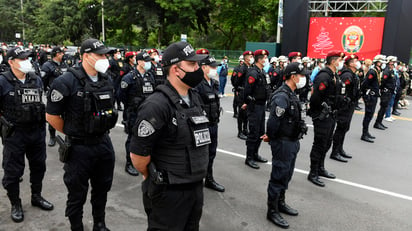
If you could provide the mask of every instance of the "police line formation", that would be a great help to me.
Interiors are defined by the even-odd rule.
[[[93,230],[109,230],[105,223],[105,211],[107,196],[112,184],[115,155],[109,133],[118,120],[118,111],[124,110],[122,121],[127,137],[125,144],[125,172],[134,176],[142,174],[145,179],[142,184],[143,202],[148,221],[148,230],[198,230],[202,212],[204,187],[224,193],[225,187],[214,180],[213,163],[216,155],[219,119],[221,112],[220,97],[224,97],[224,86],[228,72],[227,57],[219,64],[205,48],[195,51],[188,42],[173,43],[164,50],[161,61],[158,50],[152,49],[139,53],[108,49],[97,39],[87,39],[82,43],[77,55],[66,59],[63,47],[45,47],[35,53],[20,46],[10,48],[3,46],[0,85],[1,134],[3,145],[3,162],[4,174],[2,182],[11,204],[11,219],[16,222],[23,221],[24,215],[20,197],[19,182],[24,172],[25,155],[30,165],[31,204],[44,210],[53,210],[53,204],[42,197],[42,182],[46,168],[46,120],[50,134],[49,147],[59,143],[59,158],[64,164],[64,182],[68,190],[65,214],[68,218],[72,230],[83,230],[82,216],[90,181],[93,222]],[[300,148],[299,140],[307,133],[306,114],[312,117],[314,129],[314,140],[310,156],[310,172],[307,179],[318,187],[326,186],[320,177],[335,178],[334,174],[327,171],[324,162],[327,153],[332,145],[331,159],[346,163],[351,157],[342,147],[355,109],[359,110],[358,99],[363,98],[365,110],[361,140],[373,143],[375,138],[368,129],[380,97],[380,108],[373,127],[382,130],[387,128],[381,120],[393,121],[392,113],[399,116],[398,105],[406,106],[405,92],[410,84],[407,66],[392,56],[376,55],[373,60],[360,61],[357,55],[334,51],[329,52],[324,61],[301,57],[301,52],[292,52],[287,56],[273,57],[269,60],[269,51],[261,49],[243,53],[230,78],[234,93],[233,108],[238,124],[238,137],[246,141],[246,166],[259,170],[258,162],[265,163],[265,159],[258,154],[261,141],[269,142],[273,159],[268,189],[267,219],[284,229],[290,226],[280,213],[296,216],[299,212],[285,203],[285,192],[292,177],[297,154]],[[47,106],[42,101],[42,94],[47,94]],[[265,126],[265,111],[270,113]],[[56,130],[65,135],[64,139],[56,134]]]

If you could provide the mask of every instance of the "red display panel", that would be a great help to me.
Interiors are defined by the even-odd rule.
[[[312,58],[325,58],[327,53],[332,50],[337,50],[342,51],[348,54],[356,53],[360,59],[372,59],[375,55],[380,54],[381,49],[384,25],[384,17],[312,17],[310,20],[308,43],[308,56]]]

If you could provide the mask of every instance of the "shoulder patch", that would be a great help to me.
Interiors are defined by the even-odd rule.
[[[138,136],[141,137],[147,137],[154,133],[155,131],[155,130],[151,123],[145,120],[142,120],[138,126]]]
[[[124,81],[122,81],[121,84],[121,88],[127,88],[128,87],[128,83]]]
[[[232,76],[236,76],[237,74],[237,72],[233,72],[232,75]]]
[[[326,85],[323,83],[322,82],[319,86],[319,90],[322,91],[325,89],[326,89]]]
[[[253,84],[255,82],[255,78],[251,76],[249,76],[248,81],[249,84]]]
[[[372,79],[373,77],[373,75],[371,73],[368,77],[368,79]]]
[[[348,78],[345,82],[345,85],[349,85],[350,84],[350,80]]]
[[[384,75],[384,79],[387,79],[388,77],[388,75]]]
[[[51,101],[53,102],[57,102],[61,101],[64,97],[63,94],[58,91],[59,90],[53,89],[51,93]]]
[[[281,117],[285,112],[285,109],[279,106],[276,106],[276,110],[274,111],[276,111],[276,115],[277,117]]]
[[[273,76],[277,76],[278,74],[279,73],[275,72],[274,71]]]

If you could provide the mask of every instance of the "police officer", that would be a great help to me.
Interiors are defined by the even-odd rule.
[[[135,57],[135,52],[132,52],[128,51],[130,52],[126,52],[125,57],[125,61],[123,67],[122,69],[121,67],[120,76],[122,77],[131,71],[135,69],[135,65],[137,64]]]
[[[152,59],[151,64],[151,70],[152,74],[154,77],[156,82],[156,86],[162,84],[166,81],[166,77],[167,77],[163,70],[163,69],[160,63],[160,58],[159,53],[157,49],[152,48],[147,52],[150,56]]]
[[[253,53],[256,60],[255,65],[249,69],[246,75],[247,77],[244,94],[244,103],[242,107],[243,110],[247,110],[247,114],[249,126],[249,133],[247,137],[246,144],[247,147],[245,164],[254,169],[259,169],[259,165],[257,165],[255,161],[263,163],[267,163],[267,160],[260,156],[258,152],[261,142],[260,138],[265,132],[265,107],[267,94],[266,91],[266,76],[263,67],[269,53],[267,50],[257,50]]]
[[[44,210],[51,210],[55,207],[41,196],[42,188],[42,183],[46,169],[45,122],[45,106],[42,100],[43,85],[40,77],[34,74],[32,65],[28,59],[32,52],[25,52],[21,47],[17,47],[8,50],[7,57],[11,70],[5,72],[0,75],[0,115],[1,135],[3,143],[3,163],[4,175],[2,182],[12,206],[11,211],[11,217],[14,222],[23,222],[24,216],[20,197],[19,178],[24,174],[25,156],[27,157],[30,169],[31,197],[31,204]]]
[[[328,178],[335,178],[335,175],[327,171],[324,166],[324,161],[326,154],[330,147],[332,142],[333,131],[335,124],[335,120],[334,115],[339,105],[337,101],[339,78],[338,80],[337,71],[343,67],[343,62],[344,52],[332,51],[327,54],[326,61],[326,67],[320,70],[314,81],[312,94],[310,100],[310,114],[313,120],[314,132],[314,140],[310,156],[310,171],[307,179],[314,184],[321,187],[325,186],[324,182],[319,179],[319,175]]]
[[[392,98],[392,95],[396,94],[395,89],[396,91],[396,79],[394,69],[394,63],[397,57],[393,57],[394,59],[389,59],[387,60],[389,65],[385,68],[382,68],[382,76],[379,89],[380,89],[380,108],[378,112],[378,114],[373,127],[380,130],[384,130],[389,128],[382,124],[382,122],[383,118]]]
[[[281,55],[283,56],[279,56],[278,60],[279,64],[278,66],[273,73],[272,81],[271,81],[275,89],[279,88],[282,84],[284,80],[284,70],[286,67],[288,63],[288,59],[285,56]]]
[[[123,109],[121,105],[120,95],[119,90],[120,92],[120,85],[121,79],[120,72],[124,65],[123,64],[121,52],[118,48],[114,54],[113,53],[113,58],[109,60],[109,62],[110,66],[107,73],[112,79],[114,85],[115,91],[116,102],[117,106],[117,110],[122,111]]]
[[[347,162],[346,158],[353,158],[349,155],[343,150],[343,146],[345,135],[349,130],[352,117],[360,95],[359,93],[358,86],[359,84],[358,79],[355,73],[357,69],[359,69],[361,65],[356,54],[345,56],[344,61],[345,65],[341,71],[339,71],[340,76],[341,90],[342,95],[346,98],[346,104],[340,106],[337,113],[336,124],[336,128],[333,137],[333,143],[332,152],[329,158],[342,162]]]
[[[365,77],[364,81],[362,82],[361,89],[362,96],[365,103],[365,114],[363,120],[363,129],[362,133],[361,140],[372,143],[374,142],[375,137],[370,134],[368,129],[370,122],[372,119],[376,108],[377,100],[379,96],[380,83],[381,79],[381,72],[386,65],[386,57],[383,55],[376,55],[373,60],[374,66],[370,68]]]
[[[247,110],[243,108],[242,107],[245,101],[244,92],[247,79],[246,75],[248,71],[248,69],[252,67],[254,62],[254,58],[253,53],[252,51],[245,51],[243,54],[244,59],[244,63],[243,64],[240,68],[239,72],[237,72],[238,80],[237,78],[237,83],[235,87],[235,94],[237,94],[239,98],[238,117],[237,121],[238,127],[238,138],[245,140],[247,139],[248,129]]]
[[[275,71],[277,67],[278,58],[276,57],[272,57],[270,60],[270,69],[269,67],[268,72],[270,79],[270,83],[272,90],[276,90],[275,87],[276,89],[275,82],[276,84],[275,80],[276,82],[274,75],[276,73]],[[270,104],[270,100],[269,98],[269,102]]]
[[[300,148],[299,141],[307,131],[307,127],[302,116],[302,112],[301,105],[294,91],[305,86],[306,82],[305,70],[303,65],[294,61],[285,68],[285,83],[275,92],[271,100],[270,115],[267,124],[267,133],[261,138],[266,142],[270,142],[273,160],[272,165],[272,170],[268,186],[268,206],[267,219],[284,229],[290,227],[280,214],[280,212],[294,216],[298,216],[298,211],[286,204],[285,199],[285,192],[292,177],[294,169],[296,158]]]
[[[244,62],[244,59],[242,54],[238,59],[239,65],[233,68],[231,79],[231,83],[233,87],[234,96],[233,101],[233,109],[234,113],[233,117],[236,118],[238,118],[238,113],[240,101],[239,98],[240,98],[239,93],[238,86],[239,88],[238,80],[240,72],[240,70]]]
[[[125,171],[129,174],[133,176],[137,176],[138,172],[133,166],[131,162],[129,149],[130,143],[132,136],[132,132],[131,130],[136,120],[137,109],[143,101],[147,97],[154,92],[155,86],[155,79],[150,71],[152,66],[151,61],[152,59],[147,52],[142,52],[136,55],[137,64],[136,69],[123,76],[120,89],[120,97],[127,110],[124,112],[127,113],[127,122],[126,127],[128,136],[125,144],[126,152],[126,160]]]
[[[107,196],[112,184],[115,157],[111,140],[108,134],[109,130],[115,126],[118,117],[117,112],[114,108],[114,87],[109,77],[104,74],[110,65],[106,57],[110,50],[106,48],[102,42],[96,39],[87,39],[81,45],[80,53],[82,58],[81,66],[77,68],[70,68],[65,74],[54,80],[48,95],[46,120],[56,129],[66,135],[64,146],[71,145],[67,156],[64,160],[64,182],[68,190],[68,196],[65,214],[69,219],[72,230],[83,230],[82,218],[83,214],[83,206],[86,200],[90,179],[91,188],[91,198],[93,221],[94,221],[93,230],[107,231],[105,223],[105,211]]]
[[[297,92],[299,96],[299,100],[304,103],[308,103],[308,95],[311,89],[310,80],[311,71],[312,65],[311,60],[309,57],[305,57],[303,58],[302,59],[302,63],[304,67],[306,74],[306,84],[303,88],[299,89],[299,92]]]
[[[63,74],[63,71],[67,71],[67,67],[62,63],[62,59],[64,54],[63,50],[59,47],[57,46],[52,49],[51,56],[52,54],[52,59],[44,63],[41,69],[44,74],[43,79],[44,88],[49,89],[53,82],[56,78]],[[48,143],[48,146],[54,146],[56,143],[56,130],[49,124],[48,128],[50,136],[50,139]]]
[[[145,180],[142,184],[143,202],[148,219],[148,230],[199,230],[199,222],[201,217],[203,202],[203,187],[202,182],[207,173],[208,157],[208,145],[211,141],[208,126],[208,121],[201,106],[201,100],[199,95],[190,89],[199,84],[204,79],[202,70],[197,63],[205,58],[205,56],[196,54],[191,45],[185,42],[179,42],[169,45],[164,52],[162,62],[165,71],[168,75],[166,83],[157,87],[155,92],[144,101],[138,110],[136,123],[133,129],[133,135],[130,147],[131,157],[133,164],[143,175]]]
[[[217,80],[217,68],[219,65],[216,61],[214,57],[209,56],[200,62],[202,70],[204,74],[204,78],[200,84],[196,86],[195,90],[198,92],[201,97],[203,102],[202,107],[206,113],[206,115],[209,121],[208,126],[209,129],[211,142],[209,146],[209,160],[206,178],[205,179],[205,187],[212,189],[219,192],[224,192],[225,190],[224,186],[216,182],[213,176],[213,163],[216,155],[216,151],[218,143],[218,126],[221,109],[220,105],[219,92],[219,84]],[[197,53],[204,54],[203,52],[195,52]]]

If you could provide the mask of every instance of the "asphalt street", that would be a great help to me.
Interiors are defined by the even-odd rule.
[[[360,141],[363,112],[356,112],[346,139],[344,149],[354,157],[347,163],[342,163],[329,159],[329,153],[324,164],[326,168],[337,176],[336,180],[325,180],[327,186],[321,189],[306,180],[309,168],[309,155],[313,140],[313,129],[310,125],[308,133],[301,142],[301,149],[297,157],[295,173],[286,194],[287,202],[293,207],[299,210],[299,217],[284,216],[290,224],[289,230],[320,231],[344,231],[349,230],[372,231],[397,231],[412,230],[412,161],[411,148],[412,110],[399,110],[403,114],[393,123],[384,122],[389,128],[383,132],[370,127],[370,133],[376,136],[376,142],[372,144]],[[233,118],[232,99],[230,95],[221,99],[224,111],[219,126],[219,139],[218,152],[215,162],[215,179],[226,187],[226,192],[220,193],[205,189],[204,194],[205,202],[200,226],[202,231],[217,230],[249,231],[282,230],[266,220],[266,212],[267,186],[271,169],[271,164],[260,164],[260,170],[251,169],[244,164],[246,147],[245,142],[237,138],[236,120]],[[0,188],[0,231],[69,230],[69,223],[64,214],[67,192],[63,179],[63,165],[58,159],[57,147],[47,147],[47,170],[44,181],[43,196],[56,205],[52,212],[43,211],[30,205],[29,171],[27,166],[21,185],[21,196],[26,219],[21,223],[14,223],[10,218],[10,205],[4,189]],[[147,221],[142,202],[141,186],[142,176],[132,177],[124,172],[125,152],[124,144],[126,137],[120,123],[110,132],[116,153],[116,164],[113,185],[108,197],[106,213],[106,223],[111,230],[147,230]],[[88,200],[84,208],[84,218],[85,230],[92,230],[91,206]],[[269,144],[261,143],[260,154],[271,160]],[[306,118],[307,124],[312,125],[311,118]]]

